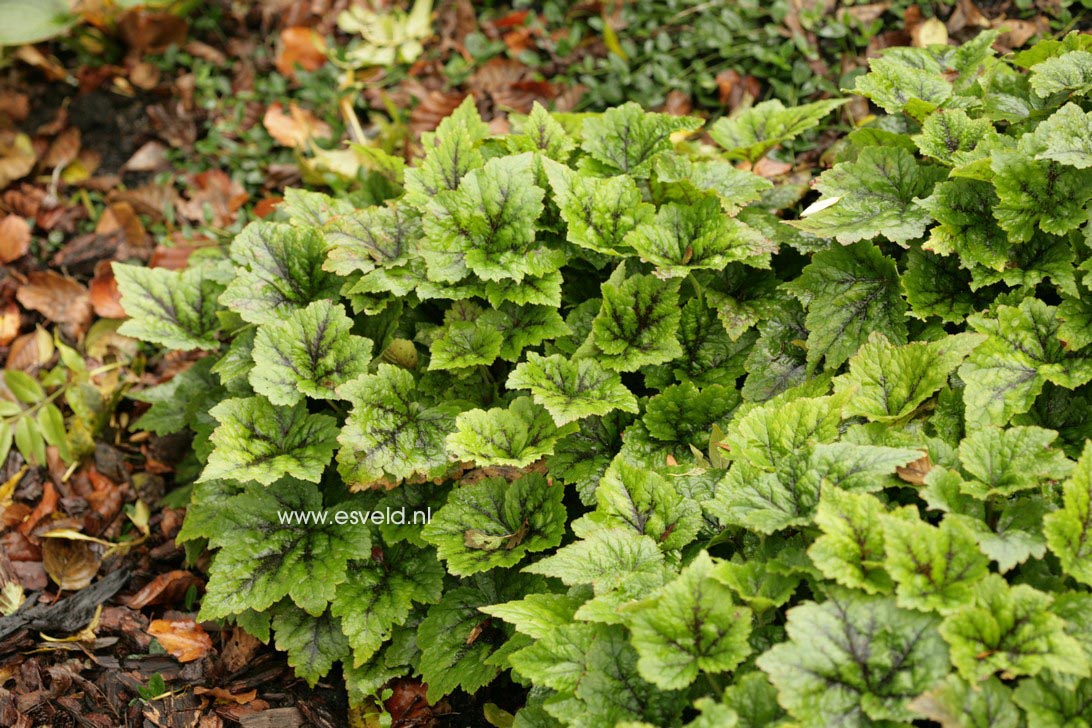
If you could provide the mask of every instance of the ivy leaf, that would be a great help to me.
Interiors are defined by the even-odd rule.
[[[392,635],[395,628],[406,623],[414,604],[433,604],[441,599],[444,570],[432,551],[400,543],[373,550],[372,558],[355,560],[349,570],[347,579],[338,586],[331,608],[331,614],[341,620],[341,627],[353,652],[353,664],[358,667],[369,661]]]
[[[219,547],[212,565],[206,593],[201,602],[201,620],[219,619],[248,610],[264,611],[286,596],[297,606],[313,615],[321,615],[340,584],[347,579],[348,560],[370,550],[370,537],[367,527],[337,525],[338,514],[348,518],[351,504],[343,504],[326,510],[323,506],[321,494],[315,486],[293,479],[285,479],[267,487],[252,486],[227,502],[230,525],[212,536],[209,543]],[[294,523],[283,514],[316,514],[325,518],[325,522]]]
[[[596,353],[596,357],[605,368],[620,372],[634,371],[646,365],[663,363],[679,356],[682,352],[676,335],[680,319],[678,300],[680,281],[661,281],[653,276],[637,274],[627,277],[624,263],[619,265],[609,279],[601,285],[602,299],[601,308],[593,321],[589,342]]]
[[[543,165],[562,217],[567,224],[567,240],[575,245],[597,252],[618,256],[631,254],[631,248],[624,242],[628,233],[641,224],[651,221],[654,215],[654,208],[643,201],[634,180],[628,176],[620,176],[603,179],[590,177],[574,171],[563,165],[547,160]]]
[[[959,369],[959,375],[966,385],[964,393],[968,423],[977,426],[995,425],[1004,426],[1015,415],[1028,412],[1047,380],[1071,389],[1092,379],[1092,368],[1086,360],[1067,360],[1065,351],[1057,335],[1060,325],[1054,308],[1035,298],[1026,298],[1017,306],[997,305],[993,317],[982,315],[970,316],[969,322],[976,330],[989,336]]]
[[[330,247],[324,266],[325,270],[344,276],[357,272],[368,273],[378,267],[393,266],[408,262],[410,252],[414,250],[423,233],[420,215],[414,208],[408,205],[389,202],[383,206],[375,206],[334,217],[323,227],[323,234]]]
[[[815,521],[822,531],[808,550],[808,555],[823,575],[846,587],[862,590],[871,594],[891,592],[892,582],[883,565],[885,555],[883,520],[886,511],[880,499],[868,494],[846,492],[836,488],[823,490],[815,515]]]
[[[342,305],[323,301],[315,301],[303,309],[292,311],[285,320],[263,324],[258,327],[253,350],[254,367],[250,373],[250,381],[256,393],[264,395],[275,405],[290,406],[307,397],[318,399],[339,399],[337,388],[365,372],[371,358],[372,340],[350,334],[352,322]]]
[[[985,681],[970,683],[953,674],[948,676],[941,684],[925,692],[910,703],[910,707],[914,712],[946,727],[977,728],[1019,728],[1021,724],[1021,715],[1013,703],[1012,691],[997,679],[992,677]]]
[[[576,430],[576,424],[571,424],[558,428],[546,409],[536,404],[527,396],[514,399],[507,409],[496,408],[488,410],[475,409],[457,415],[455,432],[448,436],[446,441],[449,452],[456,458],[475,462],[478,466],[503,465],[522,468],[547,455],[552,454],[557,439]]]
[[[1058,436],[1056,432],[1033,426],[1015,426],[1004,430],[990,427],[975,431],[960,443],[959,453],[963,468],[975,478],[962,484],[962,492],[982,500],[995,496],[1011,496],[1021,491],[1039,488],[1049,481],[1062,481],[1074,468],[1061,451],[1050,446]]]
[[[639,534],[650,536],[665,550],[681,549],[696,537],[702,525],[701,511],[697,504],[685,496],[664,476],[636,465],[617,459],[605,472],[595,492],[597,509],[579,522],[588,521],[607,528],[629,528]]]
[[[918,164],[911,153],[900,147],[881,146],[863,148],[856,160],[841,162],[821,175],[814,186],[824,195],[813,207],[802,214],[802,219],[790,222],[795,227],[823,237],[833,237],[845,245],[879,236],[903,244],[922,236],[931,220],[930,214],[915,203],[915,198],[926,196],[947,173],[942,168]]]
[[[751,259],[757,256],[768,255],[774,248],[758,231],[733,218],[725,217],[719,200],[714,195],[706,195],[689,204],[667,203],[659,208],[654,220],[639,225],[625,237],[625,242],[645,261],[657,266],[657,275],[664,278],[684,277],[696,269],[722,270],[731,262]]]
[[[519,364],[508,377],[507,384],[508,389],[530,389],[535,402],[545,407],[559,426],[593,415],[602,415],[617,409],[634,413],[639,411],[635,397],[622,383],[618,374],[604,370],[594,359],[569,360],[560,355],[545,357],[530,351],[525,361]]]
[[[807,361],[809,368],[815,368],[822,359],[827,370],[836,368],[857,351],[872,332],[882,333],[897,344],[905,343],[907,331],[904,316],[906,305],[899,294],[898,276],[894,263],[871,244],[859,243],[851,246],[834,248],[815,254],[800,276],[786,287],[807,306]]]
[[[119,333],[173,349],[185,350],[200,349],[213,350],[219,347],[216,335],[219,327],[217,299],[223,288],[206,267],[196,266],[180,271],[115,264],[113,268],[121,296],[121,304],[129,318],[117,329]]]
[[[835,380],[835,392],[854,390],[844,409],[845,416],[862,416],[874,422],[892,422],[911,415],[917,408],[946,384],[949,376],[985,337],[974,334],[960,334],[929,342],[914,342],[901,346],[893,346],[884,334],[872,333],[865,344],[849,359],[849,373]]]
[[[729,158],[740,158],[755,163],[771,149],[819,125],[820,120],[832,111],[846,103],[846,99],[830,99],[786,108],[781,102],[775,99],[757,104],[731,117],[718,120],[709,130],[710,138],[725,149]]]
[[[493,159],[463,177],[457,190],[442,192],[428,206],[424,219],[425,244],[421,250],[432,280],[442,282],[455,282],[472,273],[484,280],[494,281],[511,279],[518,283],[526,276],[539,277],[557,270],[566,260],[563,252],[536,245],[535,225],[543,210],[544,191],[535,184],[531,154],[523,154]]]
[[[921,520],[912,506],[886,517],[884,522],[885,568],[895,582],[897,603],[905,608],[948,613],[972,600],[978,583],[988,572],[988,560],[978,549],[973,531],[959,520],[947,517],[936,527]]]
[[[650,176],[653,163],[657,157],[673,147],[671,136],[679,131],[692,131],[703,125],[699,118],[647,112],[637,103],[630,102],[621,106],[610,109],[599,115],[589,116],[584,120],[582,148],[611,175],[624,174],[636,179],[645,179]]]
[[[632,642],[639,656],[637,668],[644,679],[666,690],[685,688],[695,680],[700,672],[713,673],[727,672],[738,666],[751,651],[748,641],[751,629],[751,611],[735,604],[732,591],[717,578],[713,561],[706,551],[701,551],[673,580],[643,600],[625,608],[632,635]]]
[[[499,567],[508,567],[519,563],[526,554],[545,550],[559,545],[568,518],[562,501],[564,492],[562,486],[549,486],[542,475],[534,473],[526,475],[511,483],[502,478],[488,478],[474,484],[457,487],[448,496],[447,502],[433,517],[422,533],[425,540],[437,548],[439,557],[446,561],[448,572],[461,577]]]
[[[946,647],[936,632],[937,621],[933,616],[898,608],[892,598],[860,595],[854,592],[835,590],[824,603],[807,602],[789,610],[786,628],[788,640],[772,647],[756,661],[778,689],[779,701],[803,726],[868,725],[875,721],[910,722],[914,717],[908,706],[910,700],[936,684],[950,669]]]
[[[276,407],[264,397],[257,397],[225,399],[209,412],[220,423],[210,438],[214,446],[200,480],[228,479],[242,482],[257,481],[267,485],[286,475],[317,483],[334,451],[337,432],[336,420],[331,416],[309,413],[304,401],[289,407]]]
[[[962,677],[970,681],[982,680],[999,671],[1006,678],[1022,675],[1034,675],[1044,670],[1053,670],[1073,675],[1088,676],[1089,670],[1088,661],[1078,642],[1066,633],[1064,621],[1050,611],[1052,596],[1025,584],[1010,585],[1000,576],[991,573],[975,588],[975,601],[961,607],[947,617],[938,630],[951,647],[951,660]]]
[[[1092,93],[1092,53],[1082,50],[1075,50],[1045,60],[1031,68],[1030,85],[1038,96],[1045,97],[1064,92],[1074,96],[1085,96]]]
[[[1036,158],[1052,160],[1068,166],[1080,169],[1092,167],[1092,112],[1084,113],[1080,107],[1073,103],[1067,103],[1039,125],[1033,133],[1045,143],[1045,149],[1037,154]]]
[[[1092,585],[1092,443],[1086,442],[1085,448],[1070,479],[1063,484],[1063,508],[1044,517],[1043,527],[1049,548],[1058,558],[1065,573],[1083,584]]]
[[[338,438],[340,448],[337,455],[339,472],[348,484],[356,488],[366,488],[381,482],[397,482],[421,476],[431,478],[441,476],[450,467],[444,440],[454,429],[455,416],[461,408],[459,402],[447,402],[430,406],[423,400],[412,372],[381,362],[375,374],[361,377],[343,389],[344,396],[354,405]]]
[[[266,323],[285,318],[291,311],[304,308],[313,301],[321,299],[338,300],[342,280],[323,269],[328,246],[319,230],[269,222],[256,222],[247,226],[232,242],[231,253],[237,264],[234,278],[220,297],[220,302],[251,323]]]
[[[316,617],[290,604],[278,605],[272,621],[277,649],[286,653],[288,664],[294,668],[296,676],[302,678],[312,687],[329,672],[334,663],[346,657],[349,651],[346,638],[342,631],[340,621],[326,612]]]

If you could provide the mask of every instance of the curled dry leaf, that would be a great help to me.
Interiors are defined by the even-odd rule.
[[[62,590],[73,591],[83,589],[89,585],[97,573],[101,564],[101,558],[94,545],[85,541],[62,538],[44,538],[42,548],[43,564],[47,574]]]
[[[168,148],[163,143],[153,140],[142,145],[125,163],[121,169],[136,172],[156,172],[168,168],[167,154]]]
[[[312,139],[329,138],[333,133],[327,122],[317,119],[311,111],[300,108],[296,103],[291,103],[287,112],[278,101],[268,108],[263,118],[263,125],[272,137],[282,145],[292,148],[303,147]]]
[[[34,331],[15,338],[11,343],[5,365],[6,369],[15,369],[30,372],[46,364],[53,356],[55,348],[52,336],[40,327]]]
[[[71,163],[78,157],[81,147],[81,134],[79,129],[75,127],[70,127],[59,134],[53,141],[41,161],[43,169],[49,170],[59,167],[65,167]]]
[[[161,53],[172,45],[181,45],[185,42],[188,32],[188,22],[183,18],[168,12],[139,8],[125,12],[117,22],[118,32],[127,45],[138,54],[151,53]]]
[[[0,135],[0,188],[4,188],[13,181],[22,178],[31,172],[37,160],[37,156],[34,150],[30,137],[25,134],[7,132]]]
[[[157,576],[127,600],[127,606],[137,609],[156,604],[171,604],[182,601],[190,587],[198,587],[203,583],[197,576],[188,571],[182,570],[174,570]]]
[[[120,319],[125,317],[125,313],[120,303],[120,293],[112,270],[112,261],[102,260],[97,263],[95,267],[94,276],[89,283],[89,294],[93,309],[96,315],[103,318]]]
[[[199,686],[195,688],[194,693],[198,695],[209,695],[218,701],[231,702],[242,705],[249,703],[255,699],[257,695],[257,690],[253,689],[245,692],[234,694],[227,690],[219,687],[209,688]]]
[[[451,114],[462,102],[468,94],[457,92],[430,91],[421,97],[420,101],[411,113],[409,127],[416,135],[436,129],[442,119]]]
[[[326,63],[326,47],[323,38],[310,28],[298,26],[286,28],[280,32],[280,42],[275,62],[277,70],[286,77],[294,77],[297,65],[307,71],[315,71]]]
[[[913,485],[924,485],[926,477],[933,467],[928,453],[925,453],[922,457],[908,464],[904,467],[896,467],[896,475],[902,480]]]
[[[27,252],[31,238],[30,227],[26,220],[18,215],[7,215],[0,222],[0,262],[7,264],[22,257]]]
[[[18,335],[21,325],[21,311],[17,304],[13,302],[9,302],[0,309],[0,346],[6,346],[12,342]]]
[[[62,325],[66,332],[78,338],[90,325],[92,314],[92,307],[90,297],[86,288],[76,281],[51,271],[37,271],[29,274],[28,283],[19,288],[15,297],[24,307],[38,311],[49,320]]]
[[[202,627],[193,620],[153,620],[147,630],[148,634],[156,638],[164,649],[180,662],[188,662],[200,659],[208,653],[212,646],[211,639]]]
[[[259,640],[245,631],[240,627],[236,626],[222,649],[220,659],[224,668],[229,675],[239,671],[251,661],[261,644]]]

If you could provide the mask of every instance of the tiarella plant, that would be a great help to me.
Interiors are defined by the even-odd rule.
[[[551,115],[538,107],[507,136],[492,136],[469,101],[424,139],[425,157],[412,169],[385,164],[401,192],[362,207],[311,192],[290,192],[276,220],[254,223],[235,238],[228,256],[198,258],[183,272],[119,266],[116,273],[130,319],[122,331],[168,348],[212,352],[167,384],[138,395],[151,405],[141,424],[158,433],[190,429],[200,469],[179,541],[214,552],[200,618],[233,620],[284,651],[299,675],[314,683],[339,662],[353,702],[365,701],[398,675],[421,675],[433,700],[459,689],[472,693],[506,672],[528,692],[514,725],[890,726],[927,718],[952,726],[1074,726],[1092,723],[1092,317],[1089,202],[1092,197],[1092,38],[1076,34],[998,59],[987,33],[965,46],[889,50],[855,88],[885,112],[838,142],[835,165],[815,181],[821,197],[799,216],[785,214],[800,196],[736,166],[817,125],[839,102],[758,106],[707,130],[719,148],[700,142],[702,122],[623,106],[600,115]],[[432,510],[428,525],[352,523],[353,513]],[[323,522],[298,523],[284,513],[325,513]]]

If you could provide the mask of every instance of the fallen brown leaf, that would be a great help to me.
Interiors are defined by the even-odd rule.
[[[89,283],[89,294],[92,306],[96,315],[103,318],[121,319],[127,317],[120,303],[120,293],[112,269],[112,261],[102,260],[96,264],[94,276]]]
[[[933,467],[928,453],[925,453],[922,457],[910,463],[904,467],[896,467],[896,475],[902,480],[913,485],[924,485],[926,477]]]
[[[0,222],[0,262],[7,264],[22,257],[27,252],[31,238],[30,227],[25,218],[12,214],[4,217]]]
[[[44,538],[42,547],[44,567],[48,575],[62,590],[77,591],[88,586],[96,575],[101,564],[101,558],[92,545],[85,541],[62,538]]]
[[[167,154],[168,148],[163,143],[154,140],[145,143],[137,150],[123,166],[123,170],[138,172],[156,172],[168,168]]]
[[[28,276],[28,283],[20,287],[16,294],[17,300],[25,307],[38,311],[49,320],[62,325],[73,338],[80,338],[90,324],[92,315],[92,307],[89,294],[86,288],[76,281],[50,270],[31,272]]]
[[[139,609],[149,605],[160,604],[170,604],[182,601],[190,587],[200,586],[202,582],[198,577],[188,571],[182,570],[172,570],[158,575],[150,582],[129,598],[126,603],[130,608]]]
[[[248,633],[240,627],[236,626],[232,629],[232,633],[222,649],[220,659],[226,671],[229,675],[237,672],[250,662],[261,645],[258,639]]]
[[[52,141],[49,148],[41,160],[42,168],[49,170],[58,167],[65,167],[77,158],[81,148],[81,134],[79,128],[71,127],[66,129]]]
[[[439,124],[441,120],[450,115],[462,102],[468,95],[464,92],[452,92],[430,91],[421,97],[420,101],[411,113],[409,127],[416,134],[434,130]]]
[[[131,50],[140,55],[147,53],[161,53],[172,45],[181,45],[185,42],[188,32],[188,23],[183,17],[164,11],[157,11],[144,8],[138,8],[124,13],[117,22],[118,33]]]
[[[189,662],[200,659],[208,653],[212,646],[211,638],[199,624],[192,620],[153,620],[147,630],[148,634],[156,638],[164,649],[180,662]]]
[[[0,309],[0,346],[6,346],[12,342],[18,335],[21,325],[21,311],[18,305],[13,302],[9,302]]]
[[[209,223],[216,227],[226,227],[234,221],[237,212],[248,199],[248,194],[242,186],[223,171],[211,170],[193,175],[190,179],[191,186],[188,199],[178,203],[177,208],[180,213],[192,222]]]
[[[276,68],[283,75],[290,78],[294,78],[297,65],[307,71],[315,71],[326,63],[326,49],[324,39],[309,27],[296,26],[286,28],[280,32],[280,42],[275,61]]]
[[[934,45],[944,45],[948,43],[948,31],[944,23],[936,17],[932,17],[927,19],[913,27],[911,31],[912,42],[915,47],[922,48]]]
[[[34,331],[17,337],[11,343],[5,365],[9,369],[15,369],[30,372],[46,364],[53,356],[55,349],[52,336],[40,327]]]
[[[196,695],[208,695],[219,701],[232,702],[242,705],[249,703],[255,699],[257,695],[257,690],[253,689],[245,692],[234,694],[223,688],[216,687],[210,688],[199,686],[194,689]]]
[[[786,174],[792,170],[792,165],[788,163],[782,162],[772,159],[767,156],[765,156],[754,165],[752,172],[766,178],[774,178]]]
[[[282,145],[292,148],[303,147],[312,139],[328,138],[333,134],[330,126],[325,122],[316,118],[312,112],[291,103],[287,112],[278,101],[267,109],[263,118],[263,125],[272,137]]]
[[[31,172],[37,160],[37,155],[34,150],[30,137],[22,133],[8,132],[0,135],[0,188],[4,188],[12,182],[25,176]]]
[[[34,509],[20,525],[17,530],[22,534],[28,537],[41,520],[53,514],[59,499],[58,495],[51,482],[47,480],[44,485],[43,493]]]

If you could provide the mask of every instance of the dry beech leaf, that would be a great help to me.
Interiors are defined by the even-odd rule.
[[[138,54],[149,53],[161,53],[172,45],[181,45],[185,42],[188,32],[188,22],[183,18],[168,12],[139,8],[125,12],[117,22],[117,29],[122,38],[129,47]]]
[[[136,172],[156,172],[166,169],[169,165],[167,159],[168,147],[162,143],[154,140],[143,144],[123,165],[124,170]]]
[[[257,695],[257,690],[253,689],[245,692],[234,694],[223,688],[216,687],[210,688],[199,686],[194,689],[195,695],[208,695],[214,698],[218,701],[231,702],[242,705],[249,703],[255,699]]]
[[[34,331],[17,337],[11,342],[5,366],[9,369],[17,369],[23,371],[32,371],[48,362],[53,356],[55,348],[52,336],[40,327]]]
[[[76,281],[51,271],[36,271],[29,274],[28,283],[20,287],[16,294],[16,298],[24,307],[38,311],[51,321],[61,324],[69,329],[69,332],[77,336],[83,333],[90,324],[92,315],[92,307],[89,294],[86,288]]]
[[[12,342],[18,335],[21,325],[22,312],[18,305],[13,302],[9,302],[0,309],[0,346],[6,346]]]
[[[65,167],[76,159],[81,149],[81,134],[79,128],[71,127],[64,131],[54,139],[42,160],[42,167],[48,170],[58,167]]]
[[[0,262],[7,264],[22,257],[28,251],[31,238],[30,227],[25,218],[12,214],[4,217],[0,222]]]
[[[212,646],[211,638],[199,624],[192,620],[153,620],[147,629],[147,633],[156,638],[162,647],[176,659],[180,662],[189,662],[200,659],[208,653]]]
[[[943,45],[948,43],[948,31],[944,23],[936,17],[927,19],[913,27],[911,31],[911,35],[914,47],[923,48],[934,45]]]
[[[297,64],[306,71],[315,71],[326,63],[326,49],[324,40],[311,28],[298,26],[286,28],[280,32],[280,43],[275,62],[277,70],[286,77],[294,77]]]
[[[903,467],[896,467],[896,475],[905,482],[915,485],[924,485],[926,477],[933,467],[928,453],[925,453],[922,457],[910,463]]]
[[[332,134],[331,126],[317,118],[309,110],[303,109],[294,103],[290,104],[287,112],[278,101],[268,108],[263,118],[263,125],[272,137],[279,143],[287,147],[293,148],[305,146],[309,140],[317,138],[329,138]]]
[[[236,625],[221,652],[221,661],[228,674],[236,673],[249,663],[256,653],[261,644],[259,640]]]
[[[127,317],[120,303],[120,293],[112,269],[112,261],[102,260],[97,263],[95,267],[94,276],[89,283],[89,294],[94,313],[101,318],[120,319]]]
[[[37,156],[34,150],[30,137],[23,133],[11,134],[0,135],[0,188],[4,188],[12,182],[25,176],[31,172],[37,160]]]
[[[160,604],[170,604],[181,601],[189,589],[201,585],[203,581],[189,571],[181,570],[174,570],[157,575],[154,579],[129,598],[126,603],[130,608],[139,609],[149,605]]]
[[[93,545],[85,541],[62,538],[43,539],[42,550],[43,564],[47,574],[62,590],[73,591],[82,589],[89,585],[98,571],[101,564],[101,558]]]

